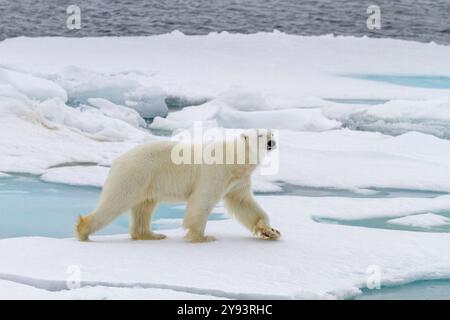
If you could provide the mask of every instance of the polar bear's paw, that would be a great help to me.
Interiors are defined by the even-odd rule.
[[[269,226],[261,220],[257,223],[257,224],[254,230],[255,235],[256,235],[261,238],[267,240],[276,240],[280,238],[281,237],[281,233],[277,230]]]
[[[190,242],[194,243],[211,242],[218,240],[213,236],[209,236],[205,235],[205,236],[191,238],[190,241]]]
[[[90,227],[90,223],[92,218],[89,216],[84,216],[79,215],[75,230],[76,235],[79,241],[88,241],[89,239]]]
[[[167,238],[167,236],[163,234],[161,234],[150,232],[151,233],[147,233],[139,235],[132,235],[132,239],[135,240],[161,240]]]
[[[281,233],[277,230],[273,228],[269,227],[268,227],[259,231],[259,235],[262,239],[269,240],[276,240],[280,238],[281,237]]]
[[[198,234],[194,234],[190,232],[188,232],[184,238],[187,241],[193,243],[211,242],[216,241],[216,238],[214,236],[202,235]]]

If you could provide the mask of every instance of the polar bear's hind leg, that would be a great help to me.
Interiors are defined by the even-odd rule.
[[[133,240],[160,240],[166,238],[166,236],[162,234],[153,233],[151,230],[151,220],[154,209],[156,205],[156,202],[151,200],[146,200],[141,203],[133,207],[131,214],[130,235]]]
[[[84,241],[88,240],[89,235],[106,226],[123,213],[128,211],[146,199],[146,196],[142,189],[142,185],[146,184],[147,176],[133,174],[133,168],[128,166],[124,166],[123,162],[115,162],[112,167],[107,178],[102,190],[98,204],[95,210],[88,215],[79,218],[76,228],[76,233],[77,237],[80,241]]]
[[[104,227],[110,223],[121,214],[129,209],[129,207],[121,206],[123,207],[116,207],[104,205],[101,205],[93,212],[85,216],[79,216],[79,218],[76,227],[76,235],[79,241],[85,241],[89,240],[89,235],[95,232]]]
[[[80,216],[75,230],[77,237],[80,241],[84,241],[88,240],[89,235],[97,231],[106,226],[123,213],[131,209],[136,202],[137,202],[131,193],[122,196],[123,203],[118,202],[117,198],[121,195],[116,192],[110,193],[103,191],[97,208],[91,213],[85,216]]]
[[[192,242],[209,242],[217,240],[212,236],[207,236],[204,234],[209,214],[210,214],[216,203],[216,201],[204,200],[209,198],[208,195],[199,193],[192,196],[189,200],[187,204],[183,225],[187,232],[185,238],[185,240]]]

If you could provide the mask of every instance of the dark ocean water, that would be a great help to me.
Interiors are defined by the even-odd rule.
[[[450,0],[348,0],[197,0],[33,0],[0,0],[0,39],[21,36],[74,36],[78,37],[91,36],[134,36],[167,33],[177,29],[187,34],[206,34],[213,31],[225,31],[243,33],[278,30],[292,34],[311,35],[331,34],[399,38],[426,42],[433,41],[440,43],[450,44]],[[371,31],[366,27],[367,7],[373,4],[380,6],[382,30]],[[68,30],[66,26],[67,15],[66,10],[69,4],[77,4],[81,9],[81,30]]]

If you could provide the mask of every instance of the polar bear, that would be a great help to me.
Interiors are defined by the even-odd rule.
[[[161,141],[140,145],[120,156],[114,161],[101,193],[97,207],[91,214],[79,217],[76,227],[77,238],[81,241],[89,240],[89,235],[106,226],[121,214],[131,209],[130,235],[133,240],[157,240],[166,238],[165,235],[154,233],[151,229],[151,219],[154,208],[160,202],[187,202],[183,226],[187,231],[185,239],[191,242],[204,242],[216,240],[215,238],[204,234],[208,217],[211,211],[219,201],[223,200],[228,211],[241,223],[259,238],[274,240],[280,238],[280,232],[270,226],[268,216],[255,200],[251,190],[251,175],[266,153],[276,148],[276,143],[273,132],[269,130],[254,130],[242,134],[237,138],[215,142],[213,148],[209,147],[213,154],[222,149],[228,158],[231,154],[232,162],[214,163],[177,163],[174,159],[174,150],[181,146],[194,151],[198,145],[183,145],[174,141]],[[244,157],[238,162],[239,154],[244,150]]]

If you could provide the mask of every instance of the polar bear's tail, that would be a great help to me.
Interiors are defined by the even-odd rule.
[[[77,224],[76,225],[76,235],[79,241],[86,241],[89,239],[90,229],[90,220],[89,216],[84,217],[80,215],[79,215]]]

